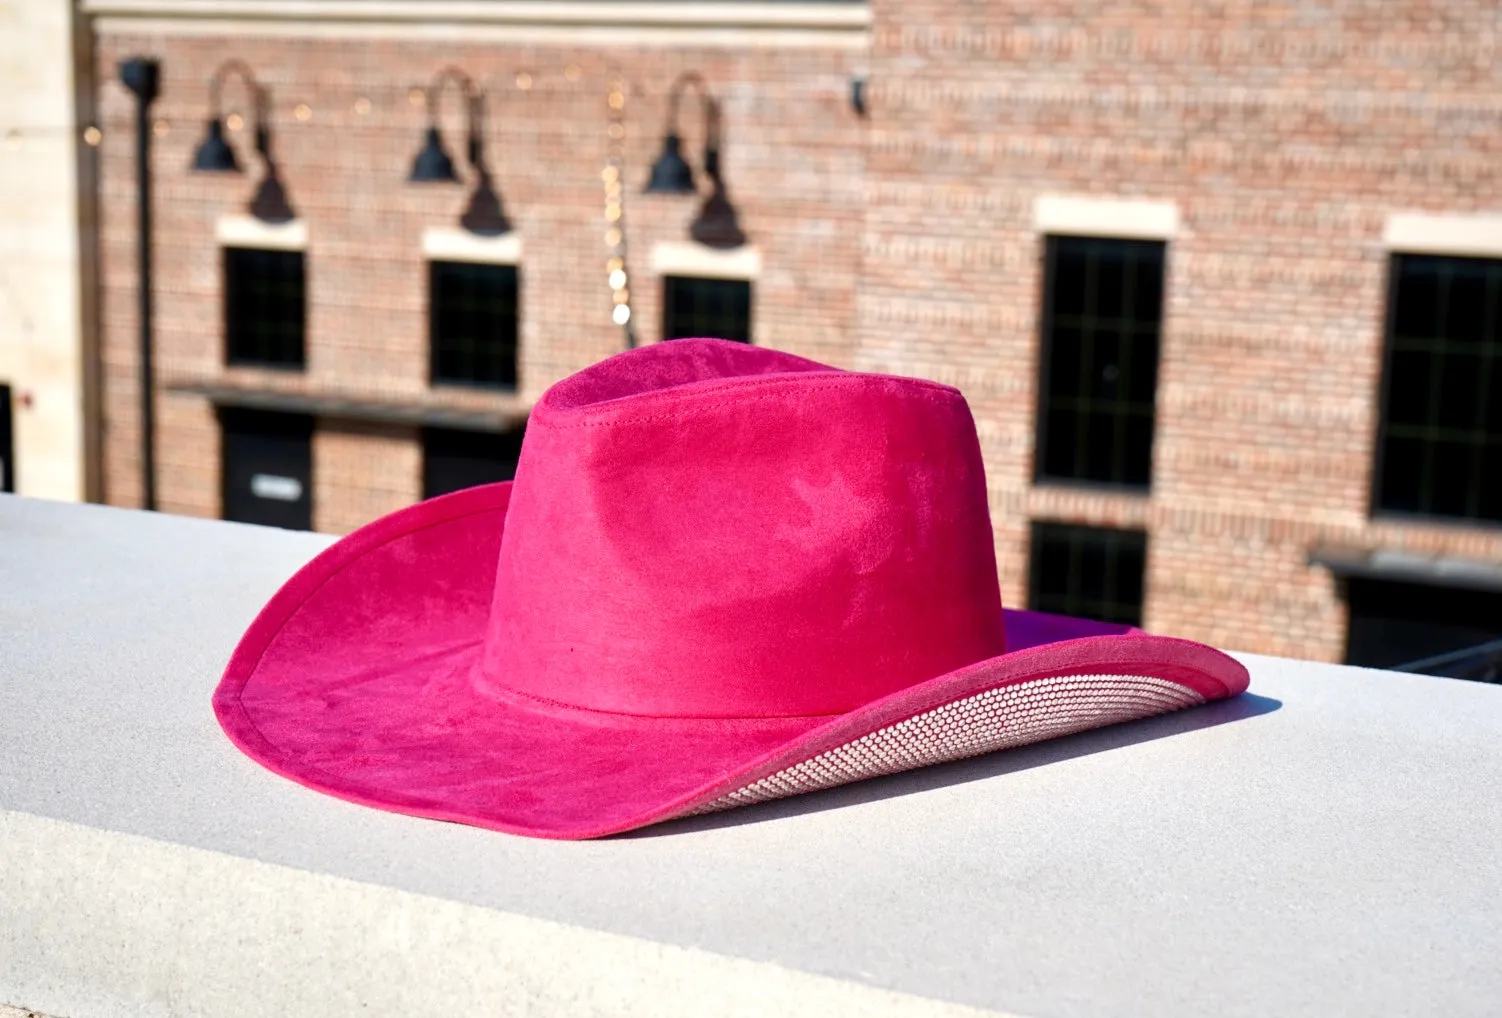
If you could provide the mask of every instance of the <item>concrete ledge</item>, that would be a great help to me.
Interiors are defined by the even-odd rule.
[[[1094,197],[1045,195],[1037,198],[1034,204],[1034,229],[1041,234],[1069,235],[1133,239],[1170,240],[1177,234],[1180,224],[1178,207],[1173,202],[1139,199],[1111,199]]]
[[[0,812],[0,929],[12,931],[0,972],[0,996],[76,1018],[107,1014],[263,1016],[272,1015],[351,1015],[640,1016],[644,1018],[796,1015],[965,1017],[997,1014],[697,950],[561,924],[147,839],[110,833],[20,813]],[[55,987],[60,976],[73,986],[64,992]]]
[[[370,810],[312,792],[267,772],[233,749],[212,718],[210,696],[233,645],[268,596],[330,538],[205,520],[0,497],[0,1001],[67,1018],[120,1016],[413,1015],[1017,1015],[1056,1018],[1312,1015],[1493,1015],[1502,996],[1502,894],[1494,848],[1502,839],[1495,775],[1502,773],[1502,687],[1249,656],[1253,692],[1232,702],[595,842],[545,842]]]
[[[755,280],[761,272],[762,260],[759,250],[753,246],[745,246],[729,251],[710,248],[691,241],[666,241],[653,244],[651,251],[651,268],[653,273],[662,276],[680,276],[744,280]]]
[[[247,215],[223,215],[216,220],[215,237],[220,246],[293,251],[306,251],[308,244],[308,227],[304,220],[296,220],[281,224],[270,224]]]
[[[521,263],[522,243],[519,235],[513,231],[499,236],[480,236],[458,227],[427,227],[422,234],[422,254],[430,260],[515,265]]]
[[[1439,215],[1424,213],[1395,213],[1386,218],[1382,243],[1393,252],[1480,257],[1502,257],[1502,214],[1473,214]]]

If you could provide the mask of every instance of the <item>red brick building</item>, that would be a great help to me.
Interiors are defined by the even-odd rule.
[[[124,506],[140,500],[133,99],[118,83],[117,62],[141,54],[159,59],[163,85],[153,115],[158,499],[167,511],[256,518],[340,533],[448,485],[504,471],[529,405],[552,381],[625,347],[617,304],[625,301],[639,343],[712,328],[841,366],[932,377],[963,389],[981,429],[1005,601],[1119,618],[1238,649],[1389,665],[1502,635],[1502,66],[1502,14],[1487,2],[1056,3],[510,3],[224,0],[84,0],[97,45],[106,498]],[[683,72],[699,73],[720,108],[723,180],[746,243],[710,249],[689,236],[702,197],[643,192],[660,151],[673,84]],[[464,90],[428,87],[451,66],[483,91],[482,160],[511,230],[482,236],[459,225],[477,180],[466,159]],[[271,225],[248,210],[265,172],[253,152],[253,102],[240,76],[226,76],[216,111],[210,81],[233,58],[265,89],[270,148],[293,220]],[[411,183],[433,96],[459,183]],[[193,172],[208,120],[217,114],[243,173]],[[703,194],[704,117],[691,89],[677,118]]]

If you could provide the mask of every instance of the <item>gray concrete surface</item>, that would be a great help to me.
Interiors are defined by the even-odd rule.
[[[1130,1015],[1495,1014],[1502,995],[1502,688],[1251,656],[1252,694],[1232,703],[592,843],[550,843],[386,814],[324,797],[269,774],[239,754],[217,730],[208,700],[233,643],[267,595],[328,539],[234,525],[0,497],[0,1000],[74,1018],[108,1014],[398,1013],[587,1014],[974,1014],[982,1011],[1051,1018]]]

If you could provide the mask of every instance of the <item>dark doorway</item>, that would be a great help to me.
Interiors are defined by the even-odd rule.
[[[430,428],[423,431],[423,448],[424,454],[423,483],[424,499],[469,487],[513,479],[517,468],[523,435],[523,430],[499,433]]]
[[[1378,668],[1396,668],[1502,640],[1502,592],[1395,582],[1353,577],[1344,581],[1350,614],[1346,655],[1349,664]],[[1463,660],[1414,669],[1428,673],[1462,677],[1454,666],[1467,667]]]
[[[14,445],[12,390],[9,385],[0,384],[0,492],[11,493],[15,491]]]
[[[223,519],[296,530],[312,530],[311,455],[313,420],[310,416],[225,407],[220,410]]]

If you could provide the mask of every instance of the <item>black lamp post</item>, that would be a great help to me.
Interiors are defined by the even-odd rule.
[[[149,58],[133,58],[122,62],[118,67],[122,83],[136,96],[136,137],[138,229],[139,372],[141,431],[142,508],[156,510],[154,458],[154,375],[152,363],[152,241],[150,147],[152,135],[148,109],[159,93],[159,63]]]
[[[254,122],[255,150],[265,164],[265,175],[250,204],[250,212],[256,218],[269,223],[286,223],[296,217],[290,206],[271,151],[268,91],[256,81],[250,68],[240,60],[229,60],[219,67],[210,81],[210,100],[211,114],[204,139],[195,150],[193,165],[194,172],[233,173],[241,171],[235,151],[225,139],[221,100],[223,88],[231,74],[237,76],[251,93]]]
[[[450,67],[439,72],[431,87],[422,92],[429,115],[429,124],[425,131],[423,144],[414,160],[408,180],[415,183],[453,183],[459,180],[453,160],[445,149],[438,123],[438,108],[443,90],[449,83],[459,87],[465,96],[467,117],[466,156],[476,178],[475,189],[460,219],[461,226],[473,233],[483,235],[500,235],[512,230],[484,159],[485,96],[474,81],[461,69]]]
[[[711,190],[690,227],[690,234],[693,239],[709,247],[726,249],[742,246],[747,239],[739,226],[736,212],[728,197],[721,172],[720,161],[722,143],[720,105],[709,93],[702,77],[694,72],[685,72],[675,81],[669,95],[669,114],[663,141],[663,150],[652,168],[645,192],[663,194],[691,194],[697,191],[692,168],[682,155],[682,142],[678,127],[678,110],[683,91],[691,86],[699,93],[704,117],[705,142],[702,160],[704,173],[709,178]]]

